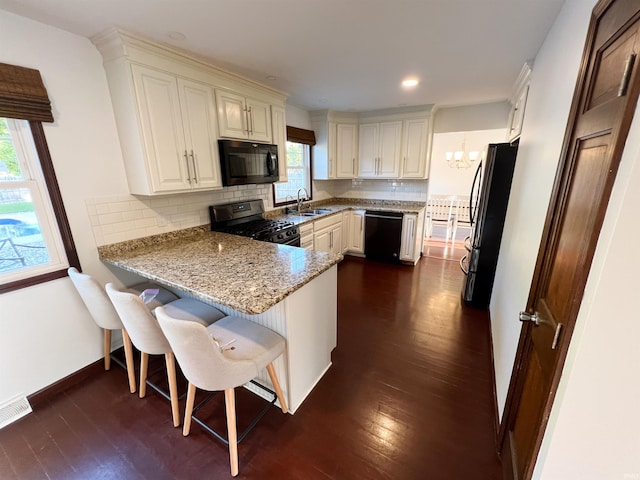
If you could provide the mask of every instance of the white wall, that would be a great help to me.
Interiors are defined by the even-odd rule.
[[[479,160],[473,162],[469,168],[451,168],[446,160],[446,152],[461,150],[463,141],[467,152],[475,151],[484,152],[488,144],[504,142],[507,134],[507,128],[461,132],[435,133],[433,137],[428,190],[430,195],[457,195],[468,196],[470,191]]]
[[[34,68],[40,71],[52,102],[55,123],[43,125],[81,263],[84,268],[104,279],[112,279],[107,270],[99,262],[84,199],[90,196],[127,192],[123,164],[105,77],[100,56],[89,40],[4,12],[0,10],[0,61]],[[101,334],[91,319],[68,279],[64,278],[36,286],[0,295],[1,328],[0,348],[0,403],[18,394],[30,394],[100,358]]]
[[[508,101],[498,102],[483,104],[465,106],[449,107],[439,107],[435,109],[433,114],[434,128],[434,133],[456,132],[467,131],[496,129],[505,128],[507,124],[511,106]]]
[[[586,34],[590,11],[595,2],[578,0],[567,2],[535,59],[515,170],[490,307],[496,375],[496,386],[499,411],[503,411],[521,326],[518,317],[518,312],[525,309],[546,214],[556,171]]]

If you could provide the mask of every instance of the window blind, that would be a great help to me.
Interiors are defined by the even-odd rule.
[[[2,63],[0,63],[0,116],[4,117],[44,122],[54,122],[50,101],[39,71],[34,69]]]

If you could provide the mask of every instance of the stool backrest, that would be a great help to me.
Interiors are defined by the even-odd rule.
[[[104,329],[115,330],[123,329],[123,325],[118,314],[114,308],[104,289],[95,279],[88,275],[79,272],[75,267],[70,267],[68,271],[69,276],[84,303],[97,325]]]
[[[205,326],[197,322],[185,321],[169,316],[163,307],[158,307],[155,312],[160,325],[186,378],[193,384],[199,388],[211,391],[223,390],[241,385],[254,378],[257,372],[253,362],[248,358],[237,360],[227,359]]]
[[[133,344],[141,351],[150,354],[162,354],[171,352],[170,346],[157,321],[139,296],[128,292],[121,292],[114,288],[113,284],[109,283],[106,286],[107,294],[116,310],[130,337]]]

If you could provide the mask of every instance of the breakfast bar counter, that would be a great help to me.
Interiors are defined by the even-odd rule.
[[[156,282],[162,285],[188,294],[203,301],[228,307],[238,312],[249,314],[263,313],[292,293],[340,261],[342,256],[271,243],[257,241],[244,237],[209,231],[208,227],[197,227],[185,231],[133,240],[98,248],[101,260]]]
[[[300,248],[257,241],[243,237],[210,231],[205,226],[98,247],[100,259],[104,262],[149,279],[182,295],[198,299],[214,306],[229,315],[238,315],[274,330],[286,339],[286,351],[274,363],[292,414],[296,410],[331,365],[331,351],[337,346],[337,264],[343,256],[311,251]],[[258,378],[263,385],[272,386],[265,370]],[[262,394],[261,390],[248,385],[255,393]]]

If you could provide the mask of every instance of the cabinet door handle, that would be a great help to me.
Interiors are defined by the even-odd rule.
[[[355,170],[356,172],[355,165],[355,158],[353,158],[352,161],[352,175],[355,175]]]
[[[403,158],[403,169],[402,173],[404,176],[404,174],[406,170],[407,157],[405,155]]]
[[[184,156],[186,164],[187,172],[187,179],[189,184],[191,184],[191,174],[190,167],[187,150],[184,151]]]
[[[193,170],[193,179],[195,183],[198,183],[197,169],[196,166],[194,152],[192,149],[190,154],[192,162]]]
[[[248,107],[247,110],[247,118],[248,132],[251,136],[253,133],[253,126],[252,111],[252,107]]]

